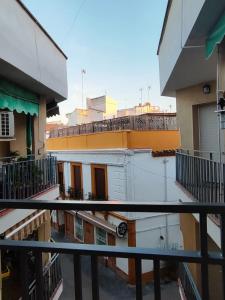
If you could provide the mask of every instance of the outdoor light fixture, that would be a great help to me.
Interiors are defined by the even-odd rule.
[[[206,94],[210,94],[210,89],[211,91],[210,86],[209,84],[205,84],[203,87],[203,93]]]

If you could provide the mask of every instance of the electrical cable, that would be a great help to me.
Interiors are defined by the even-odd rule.
[[[63,44],[65,44],[65,43],[71,32],[71,31],[73,28],[79,16],[84,5],[87,1],[88,0],[83,0],[80,5],[75,15],[70,27],[65,35],[65,38]]]

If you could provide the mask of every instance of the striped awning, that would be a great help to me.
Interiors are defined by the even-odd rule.
[[[50,215],[49,211],[45,210],[37,210],[32,214],[27,217],[20,222],[16,224],[8,230],[5,233],[5,239],[20,240],[26,239],[32,232],[36,230],[44,223],[48,220],[50,219]]]

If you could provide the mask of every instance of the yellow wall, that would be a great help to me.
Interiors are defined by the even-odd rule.
[[[180,214],[180,224],[184,242],[184,249],[188,251],[191,250],[195,251],[200,249],[199,226],[199,224],[194,217],[190,214]],[[209,289],[210,299],[223,299],[222,294],[222,276],[221,267],[217,265],[209,265]],[[201,275],[200,264],[189,263],[189,268],[192,274],[194,280],[200,292],[201,292]],[[208,251],[216,252],[220,252],[220,250],[210,237],[208,235]]]
[[[27,148],[26,139],[26,116],[24,113],[20,113],[14,112],[15,131],[15,140],[10,142],[10,151],[15,152],[13,151],[18,151],[19,155],[23,156],[27,154],[27,151],[26,146]]]
[[[135,149],[140,149],[147,148],[151,149],[155,151],[165,150],[176,149],[180,147],[180,136],[179,131],[175,130],[174,131],[162,130],[160,131],[157,130],[153,131],[130,131],[128,134],[128,148]]]
[[[188,214],[180,214],[180,222],[181,230],[183,235],[184,247],[185,250],[189,251],[193,250],[194,251],[198,249],[199,247],[199,233],[198,235],[199,228],[199,224],[193,216],[194,215]],[[200,289],[200,281],[199,268],[197,264],[189,264],[189,268],[191,272],[195,282],[198,288]]]
[[[6,141],[0,141],[0,158],[7,157],[9,155],[10,147],[9,148],[10,144],[10,143]]]
[[[141,149],[151,149],[155,151],[170,149],[175,149],[179,148],[180,144],[180,140],[179,131],[175,130],[158,131],[118,131],[97,133],[72,136],[55,138],[51,138],[46,141],[47,150],[65,150],[88,149],[105,149],[118,148]]]
[[[181,138],[181,147],[184,149],[194,149],[194,140],[193,135],[194,137],[193,126],[193,105],[195,105],[207,103],[211,103],[216,101],[216,82],[210,82],[211,90],[211,94],[203,94],[202,90],[203,84],[201,84],[183,89],[176,92],[177,116],[178,127],[180,128]]]
[[[41,155],[45,153],[45,136],[46,118],[46,100],[43,98],[42,97],[39,101],[39,116],[34,118],[34,150],[35,156]]]

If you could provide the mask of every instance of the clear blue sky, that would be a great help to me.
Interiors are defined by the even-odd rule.
[[[60,109],[63,114],[81,106],[81,68],[86,69],[84,89],[86,97],[97,97],[106,93],[118,100],[120,108],[133,106],[139,103],[140,96],[139,88],[143,88],[143,101],[147,100],[147,87],[151,85],[150,100],[153,105],[159,105],[164,109],[169,109],[170,103],[175,110],[175,99],[160,97],[159,81],[158,60],[156,53],[166,7],[167,0],[54,0],[23,0],[24,3],[50,34],[57,43],[61,47],[68,57],[68,80],[69,96],[67,101],[60,105]],[[78,16],[79,8],[83,2],[83,5]]]

